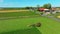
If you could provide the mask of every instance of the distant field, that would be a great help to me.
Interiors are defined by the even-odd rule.
[[[0,13],[11,12],[20,12],[29,11],[31,10],[3,10],[1,11],[0,12]]]
[[[0,17],[14,17],[25,16],[32,16],[39,15],[34,12],[30,11],[22,11],[20,12],[3,12],[1,13],[0,11]]]

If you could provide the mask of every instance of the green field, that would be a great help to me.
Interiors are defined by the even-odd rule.
[[[4,20],[0,20],[0,34],[60,34],[60,22],[56,21],[46,17],[42,17],[42,16],[37,17],[34,15],[39,15],[34,13],[35,12],[25,12],[27,13],[23,12],[24,13],[17,12],[19,13],[0,13],[1,16],[0,17],[11,17],[24,16],[31,16],[28,18],[22,18],[10,19]],[[37,22],[41,22],[42,26],[41,24],[41,27],[29,27],[26,25],[37,23]],[[34,17],[31,17],[32,16]]]
[[[37,15],[37,14],[31,11],[27,11],[23,12],[10,12],[0,13],[0,17],[13,17],[24,16],[33,16]]]

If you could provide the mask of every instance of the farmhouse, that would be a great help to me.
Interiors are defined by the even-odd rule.
[[[38,10],[39,12],[43,12],[43,14],[48,15],[46,14],[50,14],[50,10],[45,8],[39,8]]]
[[[45,8],[38,8],[38,11],[43,12]]]
[[[55,14],[56,12],[56,8],[47,9],[45,8],[39,8],[38,11],[41,12],[42,12],[46,15],[51,14]]]

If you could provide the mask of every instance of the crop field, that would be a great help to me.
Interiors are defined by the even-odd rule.
[[[20,12],[23,11],[21,12],[30,11],[28,10],[0,10],[0,13],[12,12]]]
[[[7,20],[3,19],[3,20],[0,19],[0,34],[60,34],[60,22],[54,20],[46,17],[43,17],[33,12],[29,11],[26,12],[22,11],[24,12],[20,11],[22,12],[11,12],[7,13],[9,12],[1,13],[0,14],[0,18],[8,17],[16,17],[16,19],[5,19]],[[41,27],[28,27],[27,25],[38,23],[39,21],[41,23]],[[24,18],[22,18],[18,16],[30,16],[26,18],[22,17]],[[32,18],[32,16],[33,16],[33,17]],[[18,19],[18,17],[19,17],[19,18]]]
[[[33,16],[38,15],[34,12],[30,11],[17,11],[19,12],[15,11],[16,12],[10,11],[12,12],[8,11],[4,12],[1,11],[0,13],[0,17],[13,17],[24,16]]]

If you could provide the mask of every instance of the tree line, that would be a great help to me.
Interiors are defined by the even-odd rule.
[[[13,8],[4,8],[0,9],[1,10],[15,10],[26,9],[31,9],[36,8],[40,8],[40,6],[40,5],[35,6],[37,7],[25,7]],[[45,4],[42,6],[41,7],[48,9],[51,9],[52,7],[53,6],[49,3],[48,3],[46,4]],[[59,6],[58,8],[60,8]]]

